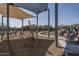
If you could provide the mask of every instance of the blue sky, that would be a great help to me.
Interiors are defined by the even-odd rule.
[[[59,20],[59,25],[65,25],[63,24],[69,25],[79,23],[79,4],[70,4],[64,3],[66,4],[59,4],[59,10],[58,8],[59,13],[58,11],[59,15],[58,13],[59,16],[58,18]],[[42,25],[47,24],[48,19],[47,15],[48,17],[47,12],[46,10],[44,13],[43,11],[40,15],[39,13],[39,26],[41,24]],[[50,14],[50,21],[52,26],[54,27],[55,22],[55,18],[53,17],[55,17],[54,12],[55,14],[54,10],[55,12],[54,8],[54,4],[49,3],[51,4],[49,4]],[[21,20],[17,20],[13,18],[10,18],[10,26],[15,27],[21,27]],[[36,18],[30,18],[32,19],[27,19],[31,21],[31,24],[36,24]],[[28,23],[28,22],[25,18],[24,22],[24,26],[29,24]],[[37,16],[35,14],[26,10],[23,11],[26,11],[31,14],[35,16]],[[4,18],[4,24],[6,24],[6,18]],[[1,16],[0,18],[1,19]],[[1,21],[0,22],[1,24]]]
[[[69,25],[78,23],[79,25],[79,4],[75,3],[77,4],[73,3],[72,4],[70,3],[71,4],[66,3],[64,4],[59,4],[59,11],[58,9],[59,13],[58,16],[59,14],[59,25],[62,24],[62,25],[65,24]]]

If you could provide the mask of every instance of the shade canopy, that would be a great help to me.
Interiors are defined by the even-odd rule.
[[[26,9],[33,12],[37,14],[42,12],[48,9],[48,3],[15,3],[16,6]]]
[[[21,19],[21,20],[33,17],[33,16],[25,12],[17,7],[13,6],[15,5],[10,4],[9,7],[10,17],[14,18]],[[5,17],[6,17],[6,11],[7,9],[6,4],[0,4],[0,14]]]

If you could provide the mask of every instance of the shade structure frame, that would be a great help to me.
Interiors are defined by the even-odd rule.
[[[37,29],[36,29],[36,35],[38,37],[38,24],[39,22],[38,22],[38,14],[42,13],[43,12],[48,10],[48,3],[44,3],[44,4],[38,3],[37,5],[34,5],[35,3],[33,4],[32,3],[28,3],[23,5],[21,2],[20,5],[16,3],[15,3],[16,6],[20,7],[28,10],[34,13],[37,15],[36,25],[37,25]],[[48,27],[48,37],[50,37],[50,34],[49,34],[50,32],[49,32],[49,27]],[[48,15],[48,19],[51,19],[49,18],[50,15]],[[49,23],[51,23],[48,21],[48,26],[49,26]],[[33,7],[38,5],[38,7]],[[33,9],[29,8],[32,7]],[[49,14],[49,11],[48,11],[48,14]],[[40,7],[40,5],[42,6]],[[24,6],[26,6],[25,8]],[[42,7],[44,8],[42,9]],[[40,12],[39,10],[41,10]],[[27,6],[27,5],[29,5]],[[38,10],[38,9],[40,9]],[[38,8],[39,7],[39,8]]]
[[[50,9],[49,8],[45,10],[42,12],[47,11],[48,11],[48,38],[50,38]],[[37,25],[36,35],[38,39],[38,27],[39,21],[38,17],[40,16],[38,16],[40,13],[35,14],[37,15],[36,23]]]
[[[50,38],[50,9],[46,10],[48,11],[48,38]]]
[[[9,53],[12,55],[14,54],[11,54],[11,51],[13,50],[10,50],[11,48],[10,42],[9,41],[9,18],[11,14],[8,13],[11,13],[12,8],[11,10],[10,7],[11,6],[8,2],[7,7],[5,3],[5,8],[3,7],[5,9],[6,9],[4,14],[6,14],[2,16],[6,17],[7,17],[7,43],[9,47],[10,46],[9,48],[8,46],[9,49]],[[26,18],[30,18],[35,17],[31,15],[26,13],[26,15],[28,15],[30,16]],[[23,21],[24,19],[25,18],[21,19],[19,19]],[[13,8],[16,9],[16,8],[17,7]],[[3,11],[2,9],[1,12]],[[13,5],[12,7],[14,7]],[[14,11],[16,11],[15,9]],[[6,12],[6,10],[7,10],[7,11]],[[0,14],[1,14],[1,13],[0,12]],[[7,16],[5,16],[5,15],[6,15]],[[16,14],[16,16],[17,16],[17,15]],[[14,18],[14,17],[13,16],[13,18]],[[22,36],[23,38],[23,35]]]
[[[16,3],[13,5],[17,5],[15,6],[20,7],[33,12],[33,13],[38,14],[42,12],[48,8],[48,3],[43,3],[45,4],[41,3],[18,3],[20,4]]]
[[[11,54],[11,50],[10,52],[11,46],[9,47],[10,44],[9,39],[9,3],[6,4],[7,8],[7,14],[6,12],[7,16],[7,42],[9,54]]]
[[[22,31],[21,36],[22,34],[22,40],[23,38],[23,30],[24,20],[22,20]]]
[[[7,23],[8,28],[10,27],[8,26],[9,24],[8,25],[9,21],[8,20]],[[8,17],[7,17],[7,20],[10,18]],[[8,29],[7,33],[9,31]],[[8,10],[8,12],[9,12],[9,11]]]
[[[8,12],[7,15],[9,14],[9,16],[7,17],[7,19],[10,17],[11,14],[9,14],[11,12],[12,9],[9,8],[9,9],[6,7],[6,4],[1,4],[0,7],[5,6],[3,7],[4,10],[6,8],[6,10],[5,10],[5,15],[2,14],[5,18],[6,12]],[[26,13],[26,15],[29,15],[27,18],[34,17],[34,16],[31,15]],[[11,8],[14,7],[14,9],[16,9],[16,7],[13,6],[13,5],[11,6],[9,2],[9,7],[11,7]],[[9,28],[9,21],[7,21],[7,27]],[[17,16],[16,14],[18,14],[16,13],[16,10],[14,10],[15,11],[14,13],[16,13],[15,15]],[[0,13],[4,11],[2,11],[2,7]],[[24,20],[24,18],[23,19],[19,19],[23,21]],[[7,35],[8,36],[7,38],[9,39],[8,37],[9,37],[9,35]],[[8,9],[9,11],[6,11]],[[9,30],[6,30],[9,31]],[[1,5],[3,5],[1,6]],[[24,16],[22,15],[22,16]],[[5,8],[4,7],[5,7]],[[24,13],[24,12],[23,12]],[[8,33],[8,32],[7,32]]]
[[[3,18],[4,18],[2,15],[1,19],[2,17],[2,33],[1,40],[3,40],[3,36],[4,32],[3,34],[4,30],[3,28],[4,28]]]
[[[48,22],[48,38],[50,36],[49,31],[49,21]],[[38,16],[37,18],[37,29],[38,27]],[[46,9],[41,12],[40,13],[44,12],[45,11],[49,9]],[[48,19],[49,19],[49,15],[48,15]],[[48,13],[49,14],[49,10]],[[38,31],[38,29],[36,30]],[[37,14],[38,14],[38,13],[37,12]],[[37,32],[37,33],[38,33],[39,32]],[[37,35],[38,37],[38,34]]]
[[[27,7],[26,9],[30,11],[31,11],[37,15],[36,22],[37,27],[36,31],[36,35],[38,39],[38,22],[39,24],[38,19],[38,15],[43,12],[46,11],[47,11],[48,7],[47,9],[48,5],[46,8],[39,12],[34,12],[33,10],[29,10]],[[38,8],[34,8],[34,10],[40,9]],[[31,6],[29,3],[28,7],[30,5]],[[15,5],[16,5],[16,4],[15,3]],[[22,6],[22,8],[23,8],[23,7]],[[49,31],[48,30],[48,32],[49,32]],[[24,8],[24,9],[25,9],[25,8]]]
[[[10,11],[10,16],[11,18],[15,18],[20,20],[30,18],[35,17],[30,14],[26,12],[15,6],[11,5],[9,5],[10,8],[9,13]],[[6,13],[6,4],[4,3],[2,4],[0,4],[0,10],[1,8],[0,13],[1,14],[5,17],[7,16]]]
[[[6,11],[7,9],[7,14],[6,12],[7,16],[7,42],[9,54],[12,56],[15,55],[15,54],[12,49],[12,47],[9,40],[9,3],[6,4],[7,8]]]
[[[38,15],[40,14],[37,14],[36,23],[37,27],[36,32],[36,36],[38,40]]]

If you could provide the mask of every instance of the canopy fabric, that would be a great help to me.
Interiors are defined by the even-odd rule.
[[[33,16],[25,12],[17,7],[16,7],[13,5],[9,5],[10,8],[9,9],[10,17],[20,19],[21,20],[33,17]],[[0,4],[0,14],[5,17],[6,17],[6,12],[7,8],[6,10],[6,4]]]
[[[15,3],[16,6],[26,9],[33,12],[37,14],[42,12],[48,9],[48,3]]]

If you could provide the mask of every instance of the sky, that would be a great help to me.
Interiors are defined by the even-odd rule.
[[[58,11],[59,15],[58,13],[59,17],[58,16],[59,21],[59,25],[62,24],[62,25],[65,24],[67,25],[76,24],[78,23],[79,25],[79,4],[75,3],[77,4],[73,3],[68,3],[70,4],[66,3],[64,4],[59,4],[59,6],[57,7],[59,7]]]
[[[77,4],[70,4],[72,3],[68,4],[69,3],[61,4],[62,3],[58,4],[58,20],[59,20],[58,24],[61,25],[68,25],[75,24],[79,23],[79,19],[78,21],[79,17],[79,4],[75,3]],[[39,21],[39,25],[45,25],[43,24],[47,25],[48,23],[48,13],[49,12],[45,11],[41,13],[40,12],[38,19],[39,19],[38,23]],[[48,7],[50,10],[50,26],[51,24],[54,28],[55,24],[55,14],[54,10],[55,12],[54,5],[53,3],[49,3],[48,6]],[[21,22],[22,24],[21,20],[17,20],[13,18],[10,18],[10,26],[15,27],[21,27]],[[32,19],[27,19],[31,21],[31,24],[36,24],[36,18],[30,18]],[[35,15],[33,16],[37,16],[32,12],[30,12],[26,10],[22,9],[23,10],[29,13],[30,14]],[[25,18],[24,22],[24,26],[29,24],[28,23],[28,22]],[[6,24],[6,18],[4,18],[4,24]],[[1,25],[1,20],[0,22]],[[1,19],[1,16],[0,18]]]

